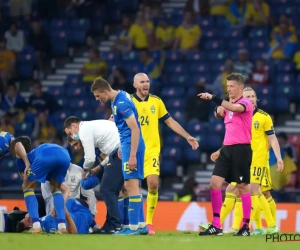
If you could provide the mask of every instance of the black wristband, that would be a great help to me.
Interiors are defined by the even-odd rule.
[[[212,99],[211,100],[220,106],[221,106],[221,105],[223,101],[224,100],[214,95],[212,95]]]
[[[217,110],[219,106],[216,106],[214,110],[215,113],[217,113]]]

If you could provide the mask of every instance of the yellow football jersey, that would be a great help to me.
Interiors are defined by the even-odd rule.
[[[268,140],[268,135],[271,135],[275,133],[272,120],[269,114],[265,112],[262,110],[256,108],[254,112],[254,113],[252,121],[252,135],[251,146],[253,151],[252,162],[252,166],[264,167],[268,166],[269,153]]]
[[[170,117],[170,115],[167,110],[162,100],[158,97],[154,95],[149,94],[147,98],[143,102],[136,94],[132,94],[132,98],[137,109],[139,117],[139,121],[141,126],[142,134],[146,147],[146,155],[150,153],[160,153],[160,147],[159,124],[159,120],[163,121]]]

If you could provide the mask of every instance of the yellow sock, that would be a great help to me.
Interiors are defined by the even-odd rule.
[[[276,204],[273,198],[271,197],[267,199],[267,200],[269,204],[272,215],[275,222],[275,225],[277,220],[276,215]]]
[[[243,214],[241,198],[237,198],[236,201],[234,211],[234,219],[233,223],[232,228],[238,230],[240,227],[243,216]]]
[[[259,206],[259,195],[257,194],[251,194],[251,209],[250,222],[249,224],[251,227],[252,223],[252,222]]]
[[[262,225],[261,212],[261,208],[259,203],[259,207],[258,205],[257,210],[255,214],[253,219],[256,226],[256,229],[258,229],[262,230]]]
[[[153,218],[155,210],[157,205],[158,199],[158,190],[152,190],[148,189],[147,202],[147,211],[146,222],[147,226],[148,224],[152,225],[153,223]]]
[[[236,197],[236,195],[232,193],[226,192],[225,200],[224,201],[221,210],[220,215],[220,219],[221,225],[222,225],[224,221],[233,208],[235,203]]]
[[[276,224],[273,218],[270,207],[268,202],[263,194],[260,194],[259,196],[259,200],[262,211],[262,213],[266,221],[268,227],[270,228],[275,226]]]

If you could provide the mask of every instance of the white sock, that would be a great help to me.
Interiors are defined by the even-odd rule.
[[[64,223],[59,223],[58,226],[58,230],[61,230],[66,229],[66,224]]]
[[[130,223],[129,227],[132,231],[136,231],[137,230],[139,226],[137,225],[131,225]]]
[[[147,225],[146,224],[145,222],[139,222],[138,226],[139,224],[139,228],[143,228]]]
[[[40,229],[41,227],[40,222],[38,221],[36,222],[34,222],[33,225],[33,229]]]

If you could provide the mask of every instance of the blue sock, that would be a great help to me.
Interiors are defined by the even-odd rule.
[[[64,223],[66,222],[64,206],[64,199],[62,193],[61,195],[61,191],[55,191],[53,194],[53,199],[54,207],[56,212],[58,223]]]
[[[129,228],[132,230],[137,230],[138,228],[139,220],[139,216],[141,208],[141,204],[142,199],[140,194],[135,196],[130,196],[129,199],[129,206],[128,210],[129,218]]]
[[[141,197],[141,204],[139,216],[139,223],[145,223],[144,213],[143,198],[142,194],[140,195]]]
[[[118,199],[118,206],[120,217],[120,222],[122,226],[124,223],[124,198],[123,196],[119,196]]]
[[[24,198],[28,212],[33,223],[38,222],[39,222],[38,205],[38,203],[35,195],[34,190],[27,190],[23,191],[24,195]]]
[[[124,199],[123,214],[124,214],[123,225],[129,225],[129,217],[128,213],[129,201],[129,197],[125,197]]]
[[[96,220],[93,220],[90,226],[92,228],[98,224],[94,221]]]

